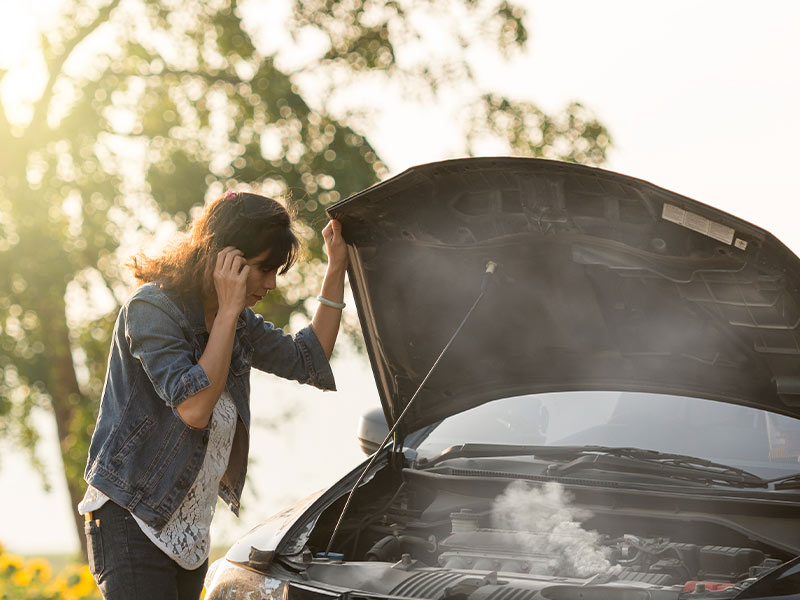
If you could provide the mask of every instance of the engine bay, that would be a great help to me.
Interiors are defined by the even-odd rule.
[[[403,469],[402,481],[389,482],[390,476],[378,476],[360,491],[361,499],[347,519],[333,551],[326,556],[324,550],[336,511],[333,505],[319,517],[302,554],[304,577],[309,583],[379,596],[455,600],[544,600],[602,598],[733,598],[761,575],[792,559],[798,521],[796,510],[779,511],[741,499],[688,497],[680,498],[583,485],[513,481],[501,478],[476,480]],[[764,510],[770,510],[770,527],[758,530],[766,521]],[[789,537],[771,537],[777,530],[789,531]]]

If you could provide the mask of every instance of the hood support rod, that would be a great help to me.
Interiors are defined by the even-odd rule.
[[[487,291],[489,283],[498,265],[492,261],[487,262],[479,294],[448,342],[444,347],[428,372],[374,454],[349,493],[345,504],[329,540],[324,557],[327,558],[332,547],[337,534],[357,489],[371,468],[381,451],[392,437],[408,411],[418,396],[420,392],[464,326]]]

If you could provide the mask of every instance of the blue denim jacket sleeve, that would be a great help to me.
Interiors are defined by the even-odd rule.
[[[125,308],[126,339],[132,356],[140,361],[157,394],[169,406],[174,408],[187,398],[208,387],[211,383],[202,367],[196,363],[191,343],[170,307],[156,297],[141,295],[133,297]]]
[[[310,384],[323,390],[336,391],[334,377],[327,357],[310,325],[301,330],[294,336],[287,334],[249,309],[245,309],[248,333],[253,347],[252,365],[259,370],[269,372],[284,378]]]

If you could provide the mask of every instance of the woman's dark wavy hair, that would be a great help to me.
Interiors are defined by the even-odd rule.
[[[293,215],[277,201],[257,194],[241,192],[229,192],[222,197],[211,203],[193,223],[186,237],[169,247],[159,257],[151,258],[142,253],[131,258],[129,265],[139,283],[158,282],[161,287],[180,295],[201,293],[204,298],[216,298],[212,277],[217,255],[226,246],[233,246],[242,251],[246,260],[268,250],[267,260],[258,267],[268,270],[278,270],[278,274],[285,274],[296,261],[300,245],[292,227]]]

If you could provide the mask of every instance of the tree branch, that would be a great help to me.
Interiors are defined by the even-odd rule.
[[[89,24],[81,29],[66,45],[63,52],[49,61],[47,66],[49,77],[44,92],[34,106],[34,113],[32,121],[32,128],[41,127],[46,123],[47,109],[52,98],[55,83],[62,70],[64,65],[76,47],[100,26],[107,21],[112,11],[120,4],[120,0],[113,0],[107,5],[100,9],[95,19]]]
[[[164,68],[161,72],[164,75],[172,75],[180,78],[186,76],[197,77],[211,83],[221,81],[233,84],[238,84],[243,82],[244,80],[234,75],[222,71],[216,72],[213,74],[199,70],[195,71]],[[139,73],[130,73],[130,75],[142,75]]]

